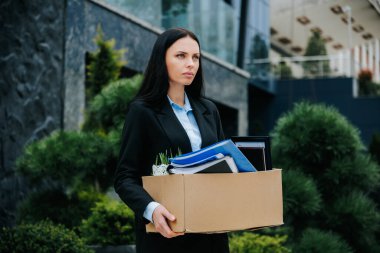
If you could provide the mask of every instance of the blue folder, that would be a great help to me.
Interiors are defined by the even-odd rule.
[[[215,159],[218,159],[219,154],[226,156],[231,156],[234,160],[238,168],[239,172],[255,172],[256,170],[255,168],[244,155],[236,146],[230,139],[229,139],[214,144],[199,150],[185,154],[169,159],[169,160],[173,166],[178,165],[182,167],[198,164]]]

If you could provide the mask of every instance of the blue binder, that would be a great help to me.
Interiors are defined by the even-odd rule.
[[[225,156],[231,156],[234,160],[239,171],[240,172],[255,172],[256,170],[255,168],[244,155],[236,146],[230,139],[229,139],[214,144],[197,151],[185,154],[169,159],[169,160],[173,166],[179,166],[183,167],[188,166],[192,166],[196,164],[200,164],[211,160],[219,159],[221,154]]]

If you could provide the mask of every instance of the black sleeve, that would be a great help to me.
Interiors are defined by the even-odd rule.
[[[143,214],[146,207],[153,200],[151,196],[143,189],[142,184],[143,169],[141,167],[142,162],[144,159],[144,149],[146,150],[148,140],[146,140],[146,119],[147,113],[145,108],[138,104],[134,104],[132,103],[126,116],[121,141],[121,146],[118,164],[117,167],[114,184],[115,190],[123,201],[135,212],[135,216],[139,219],[143,219]]]

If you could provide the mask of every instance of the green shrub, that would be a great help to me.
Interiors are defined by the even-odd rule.
[[[111,199],[107,198],[100,202],[96,203],[96,205],[92,210],[92,214],[87,219],[83,220],[80,230],[82,236],[87,244],[102,245],[112,245],[133,244],[135,243],[134,224],[134,214],[124,203]]]
[[[332,107],[301,102],[295,105],[294,109],[279,119],[272,134],[273,160],[276,166],[284,169],[283,183],[284,187],[285,220],[290,232],[289,239],[291,245],[299,245],[305,230],[310,227],[333,231],[348,244],[355,252],[376,252],[378,245],[375,235],[380,232],[379,223],[379,212],[369,193],[373,192],[380,183],[380,167],[371,160],[368,154],[366,154],[357,129]],[[322,252],[326,245],[330,245],[329,236],[317,234],[321,244],[313,250],[306,252]],[[323,242],[324,238],[328,241]]]
[[[86,121],[83,127],[84,130],[94,130],[101,129],[107,132],[116,127],[123,124],[127,110],[128,104],[136,94],[141,84],[143,77],[142,75],[137,75],[132,78],[118,80],[110,83],[105,87],[101,91],[90,103],[88,110]]]
[[[307,216],[312,215],[319,211],[321,207],[321,196],[314,181],[311,177],[306,176],[301,170],[283,170],[283,189],[284,209],[285,217],[290,218],[293,216]]]
[[[69,188],[79,188],[85,186],[94,187],[100,191],[105,191],[113,184],[113,174],[117,159],[113,150],[112,143],[105,137],[92,133],[70,132],[54,132],[48,137],[33,143],[27,146],[22,156],[17,161],[16,166],[18,172],[30,179],[32,183],[39,184],[47,178],[60,183]]]
[[[231,253],[290,253],[290,250],[283,246],[286,240],[286,236],[273,236],[261,235],[248,232],[240,233],[233,233],[230,237],[229,244]]]
[[[278,120],[273,133],[273,154],[276,158],[276,162],[284,168],[302,168],[308,174],[319,175],[324,173],[327,168],[329,168],[333,160],[346,158],[355,156],[358,151],[364,150],[364,146],[360,139],[358,129],[352,126],[335,108],[322,105],[313,105],[306,102],[302,102],[295,105],[293,110],[282,117]]]
[[[305,230],[299,243],[295,247],[294,252],[297,253],[349,253],[353,252],[349,245],[338,235],[332,232],[328,232],[322,231],[315,229],[308,229]]]
[[[275,72],[276,76],[277,76],[281,79],[292,79],[293,77],[293,75],[291,67],[286,64],[286,62],[281,62],[276,66],[275,67]]]
[[[126,50],[114,50],[115,43],[115,39],[104,40],[104,36],[102,30],[99,25],[97,29],[97,34],[94,40],[98,47],[98,51],[89,54],[89,59],[90,63],[87,67],[86,92],[86,98],[89,102],[95,95],[99,93],[102,88],[110,82],[118,79],[120,72],[121,67],[127,63],[121,60]]]
[[[379,84],[372,82],[372,74],[371,70],[366,69],[362,69],[359,73],[358,77],[359,95],[360,96],[373,96],[380,95],[380,84]]]
[[[308,39],[308,42],[307,47],[305,51],[305,56],[316,56],[327,55],[327,52],[324,40],[319,32],[313,32],[312,36]],[[303,63],[303,66],[306,74],[309,74],[313,76],[319,76],[323,75],[325,76],[329,74],[330,70],[329,62],[330,61],[326,60],[322,62],[320,61],[307,61]]]
[[[75,192],[71,194],[66,193],[60,189],[46,189],[48,190],[39,191],[31,194],[20,204],[17,210],[17,224],[26,223],[36,223],[42,220],[48,219],[57,224],[62,224],[69,228],[75,228],[81,224],[82,219],[87,218],[91,212],[90,210],[101,197],[98,193],[85,191]]]
[[[373,82],[359,82],[359,96],[376,96],[380,95],[380,84]]]
[[[329,193],[330,198],[339,198],[352,192],[353,191],[357,190],[365,192],[371,192],[380,184],[380,179],[379,166],[371,160],[369,156],[360,153],[353,157],[347,157],[341,160],[333,160],[330,167],[323,176],[322,180],[320,180],[320,186],[324,192]]]
[[[330,228],[331,228],[338,232],[356,248],[363,248],[367,247],[367,249],[361,251],[366,252],[374,251],[372,247],[379,246],[375,241],[371,242],[372,241],[367,242],[368,238],[376,239],[372,235],[379,230],[380,222],[380,214],[376,208],[376,204],[361,192],[359,191],[353,191],[353,192],[343,195],[338,199],[331,206],[327,207],[328,215],[326,215],[327,219],[326,221]],[[367,243],[371,244],[370,246],[366,246]]]
[[[374,159],[380,166],[380,133],[374,133],[371,140],[369,147],[369,151],[371,155]]]
[[[4,228],[0,229],[0,253],[50,253],[54,252],[61,253],[88,253],[93,252],[86,247],[81,239],[72,231],[60,225],[54,225],[50,222],[44,221],[36,224],[23,224],[13,228]]]

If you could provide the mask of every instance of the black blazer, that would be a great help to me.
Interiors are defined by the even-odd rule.
[[[171,108],[169,102],[166,98],[161,108],[152,108],[142,101],[137,100],[131,103],[127,113],[121,141],[120,159],[118,163],[115,181],[115,189],[121,199],[135,212],[136,226],[136,248],[137,252],[206,252],[229,252],[227,234],[188,234],[174,238],[168,239],[156,233],[146,233],[145,225],[148,221],[142,216],[146,206],[154,199],[143,189],[141,177],[152,174],[152,167],[158,154],[165,151],[175,154],[179,148],[182,153],[192,152],[191,145],[187,134]],[[188,97],[201,134],[202,142],[202,148],[224,139],[218,111],[214,103],[204,98],[197,100]]]

